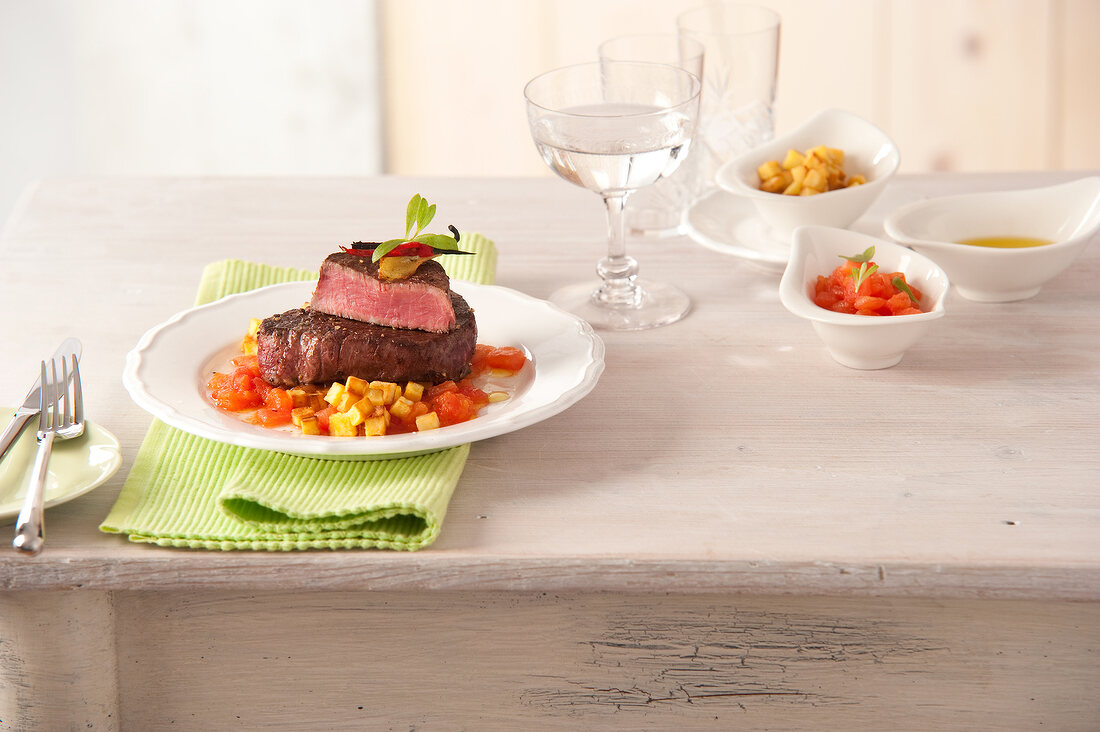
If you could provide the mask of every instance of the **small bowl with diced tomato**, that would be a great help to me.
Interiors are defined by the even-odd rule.
[[[780,301],[793,314],[809,320],[834,360],[850,368],[866,370],[888,368],[900,362],[905,352],[925,335],[933,321],[945,315],[944,300],[950,284],[944,271],[930,259],[892,242],[842,229],[820,226],[804,226],[795,230],[789,262],[780,283]]]

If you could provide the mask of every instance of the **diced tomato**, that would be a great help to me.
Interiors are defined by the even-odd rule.
[[[876,296],[860,296],[855,299],[853,304],[857,311],[869,310],[876,311],[886,306],[887,300]]]
[[[263,399],[264,404],[266,408],[278,411],[286,411],[288,414],[293,407],[293,400],[287,391],[268,385],[268,390]]]
[[[818,275],[814,283],[814,293],[812,298],[818,306],[840,313],[880,316],[910,314],[921,311],[904,292],[892,284],[895,277],[905,281],[905,274],[896,272],[886,273],[876,271],[864,277],[857,292],[853,273],[858,272],[862,264],[846,261],[834,269],[830,276]],[[918,303],[922,295],[916,287],[908,285]],[[874,266],[874,262],[867,262],[868,269]]]
[[[258,357],[255,355],[243,355],[232,358],[231,362],[236,368],[234,373],[246,373],[250,376],[255,377],[260,377],[260,372],[258,362]]]
[[[290,409],[274,409],[266,407],[262,407],[257,410],[255,415],[257,423],[265,427],[275,427],[291,423],[291,413]]]
[[[452,379],[433,386],[426,390],[423,397],[424,400],[431,402],[438,396],[444,393],[457,391],[457,384]]]
[[[332,414],[336,413],[336,408],[330,405],[330,406],[317,411],[314,416],[317,418],[320,429],[326,433],[329,431],[329,421]]]
[[[222,391],[230,387],[231,381],[231,377],[227,374],[216,372],[211,377],[207,383],[207,389],[213,393]]]
[[[455,391],[441,393],[431,401],[433,409],[438,415],[441,426],[446,426],[463,422],[475,417],[477,413],[477,407],[470,398]]]
[[[248,392],[244,393],[233,391],[224,391],[214,398],[215,404],[220,408],[227,411],[236,412],[257,407],[260,403],[256,398],[254,392]]]

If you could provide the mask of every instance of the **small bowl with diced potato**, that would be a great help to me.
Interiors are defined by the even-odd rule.
[[[875,201],[900,165],[900,152],[889,136],[876,126],[854,114],[842,110],[828,109],[818,113],[798,128],[724,164],[717,173],[717,183],[724,191],[752,200],[760,217],[773,229],[777,237],[788,241],[796,228],[805,224],[845,228],[859,218]]]

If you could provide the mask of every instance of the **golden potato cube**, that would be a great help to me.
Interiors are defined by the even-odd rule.
[[[857,174],[850,177],[847,181],[847,186],[852,186],[865,184],[866,180],[865,176]]]
[[[767,192],[776,193],[782,193],[785,188],[791,183],[793,179],[790,171],[783,171],[780,175],[774,176],[761,184],[760,189]]]
[[[390,408],[389,412],[394,416],[405,418],[411,414],[413,403],[415,402],[401,395]]]
[[[418,382],[408,382],[406,385],[403,396],[412,402],[418,401],[422,399],[424,391],[424,385]]]
[[[803,189],[803,184],[802,180],[795,178],[792,182],[782,193],[786,195],[799,195]]]
[[[347,391],[362,396],[365,392],[368,386],[368,382],[357,377],[349,376],[346,381],[345,387]]]
[[[318,420],[315,416],[312,416],[302,420],[301,424],[299,425],[303,434],[310,435],[320,435],[320,426]]]
[[[782,164],[782,168],[789,170],[795,167],[803,164],[805,156],[798,151],[793,149],[789,149]]]
[[[330,404],[335,405],[346,392],[344,385],[338,382],[334,382],[323,399]]]
[[[241,348],[242,353],[249,355],[256,355],[258,350],[256,337],[251,336],[247,336],[242,339]]]
[[[334,405],[339,412],[346,412],[360,400],[360,396],[352,392],[345,391]]]
[[[311,395],[305,390],[298,387],[294,387],[286,391],[292,400],[292,405],[294,408],[307,407],[311,405]]]
[[[248,335],[253,337],[257,335],[261,324],[261,319],[256,318],[252,318],[249,322]]]
[[[828,154],[828,159],[836,165],[843,165],[845,157],[844,150],[837,148],[833,148],[827,148]]]
[[[373,415],[374,411],[374,405],[364,398],[358,401],[349,408],[346,413],[354,424],[361,424],[369,417]]]
[[[353,423],[348,414],[339,412],[331,415],[329,419],[329,434],[333,436],[358,436],[358,426]]]
[[[826,166],[826,161],[814,152],[812,152],[806,156],[804,162],[805,167],[810,170],[824,170]]]
[[[760,180],[763,181],[781,173],[782,169],[778,161],[772,160],[760,165],[757,169],[757,173]]]
[[[804,188],[809,188],[819,192],[823,192],[827,190],[828,184],[826,176],[821,170],[813,169],[808,172],[803,182]]]
[[[792,177],[792,181],[802,183],[808,173],[808,169],[804,165],[800,165],[793,168],[789,171]]]
[[[401,391],[399,385],[393,382],[372,381],[369,386],[373,389],[378,389],[382,391],[383,395],[383,404],[388,405],[392,404],[400,394]]]
[[[434,411],[417,417],[415,421],[418,431],[423,431],[440,428],[439,416]]]
[[[804,186],[799,193],[799,195],[804,196],[817,195],[822,193],[826,191],[816,189],[808,186]]]
[[[319,411],[327,407],[328,403],[325,399],[325,395],[319,393],[315,393],[309,395],[309,402],[308,406],[312,407],[315,411]]]
[[[293,408],[291,412],[292,423],[297,426],[301,427],[304,421],[310,418],[314,418],[315,412],[313,409],[307,406]]]
[[[363,423],[365,436],[381,436],[386,434],[387,423],[384,415],[368,417]]]
[[[373,388],[368,388],[364,395],[364,398],[370,401],[374,405],[384,405],[384,395],[381,389]]]

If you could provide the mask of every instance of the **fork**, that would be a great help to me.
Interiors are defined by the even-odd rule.
[[[64,440],[80,436],[85,430],[82,393],[78,359],[74,353],[71,357],[72,371],[64,358],[51,360],[49,381],[47,378],[46,361],[41,362],[41,391],[37,450],[30,484],[21,510],[17,519],[13,547],[19,551],[29,555],[40,553],[44,540],[44,494],[48,463],[55,438]],[[58,359],[61,363],[61,381],[58,380]],[[63,413],[59,408],[59,402],[63,404]],[[70,397],[70,382],[73,389]]]

